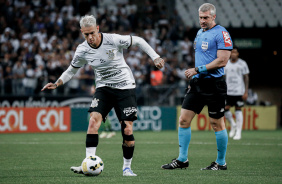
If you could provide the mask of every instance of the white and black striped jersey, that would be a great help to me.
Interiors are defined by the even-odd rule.
[[[249,74],[249,69],[247,63],[243,60],[239,58],[236,62],[233,63],[229,60],[227,64],[224,69],[225,73],[226,80],[227,86],[227,95],[234,96],[242,96],[245,92],[244,75]]]
[[[101,33],[101,41],[100,45],[96,48],[92,47],[85,41],[76,48],[75,54],[71,63],[71,66],[75,68],[79,68],[86,64],[91,65],[95,73],[95,78],[96,88],[107,86],[112,88],[123,89],[132,89],[136,86],[134,77],[130,68],[126,63],[123,54],[123,49],[127,49],[131,46],[132,42],[132,37],[129,35],[123,35],[113,34]]]

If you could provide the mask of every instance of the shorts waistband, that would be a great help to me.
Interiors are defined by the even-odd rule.
[[[212,82],[220,81],[224,80],[224,79],[223,75],[222,77],[212,78],[194,78],[191,80],[195,83],[200,83],[205,82],[203,83]]]

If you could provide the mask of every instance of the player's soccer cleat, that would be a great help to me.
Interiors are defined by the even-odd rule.
[[[73,166],[70,168],[72,172],[73,171],[75,173],[79,174],[83,174],[81,166],[76,167],[74,166]]]
[[[189,163],[188,159],[184,162],[182,162],[176,159],[173,159],[171,163],[167,164],[161,166],[162,169],[166,169],[168,170],[180,168],[181,169],[185,168],[185,169],[189,167]]]
[[[235,133],[236,133],[236,126],[233,127],[232,125],[230,129],[229,136],[230,138],[234,137]]]
[[[211,165],[206,167],[207,168],[203,168],[200,170],[227,170],[227,166],[226,163],[223,165],[219,165],[218,163],[214,162],[212,162]]]
[[[133,172],[130,168],[129,168],[128,167],[124,169],[123,172],[123,176],[138,176],[134,173]]]
[[[108,133],[104,131],[100,133],[102,134],[99,135],[99,138],[106,138],[108,134],[106,134]]]
[[[236,133],[236,134],[233,138],[233,140],[240,140],[241,138],[241,134],[240,133]]]
[[[109,132],[106,137],[106,138],[110,138],[116,135],[116,133],[114,132]]]

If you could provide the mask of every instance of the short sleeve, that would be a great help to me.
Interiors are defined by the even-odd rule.
[[[246,62],[244,62],[243,67],[243,75],[245,75],[250,73],[248,66]]]
[[[75,68],[79,68],[86,64],[87,63],[85,59],[84,58],[84,53],[80,47],[77,47],[76,51],[75,52],[74,56],[71,62],[71,66],[73,66]]]
[[[132,44],[132,37],[129,35],[122,35],[114,34],[113,37],[114,42],[117,47],[119,48],[128,49]]]
[[[233,48],[233,43],[229,33],[225,30],[219,30],[216,37],[217,41],[217,48],[220,50],[232,50]]]

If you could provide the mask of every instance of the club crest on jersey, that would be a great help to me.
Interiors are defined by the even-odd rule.
[[[93,108],[98,106],[98,101],[100,100],[95,98],[92,100],[91,107]]]
[[[108,59],[113,60],[115,55],[114,52],[114,50],[109,50],[105,53],[108,54]]]
[[[202,43],[201,47],[203,51],[206,51],[208,48],[208,42],[206,42],[202,41]]]

